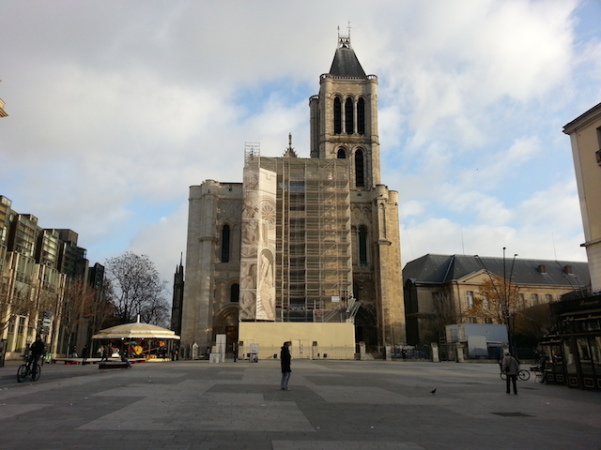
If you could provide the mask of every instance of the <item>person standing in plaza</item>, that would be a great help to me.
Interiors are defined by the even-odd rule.
[[[519,361],[508,352],[506,352],[501,364],[502,364],[502,369],[506,376],[506,393],[510,395],[510,382],[513,386],[513,391],[516,396],[517,394],[517,378],[519,370]]]
[[[280,357],[282,377],[281,382],[281,390],[290,390],[288,387],[288,382],[290,378],[291,372],[291,356],[289,348],[291,344],[291,341],[286,341],[281,348]]]

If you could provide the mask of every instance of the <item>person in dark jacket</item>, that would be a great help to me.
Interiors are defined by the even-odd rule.
[[[281,382],[281,390],[290,390],[288,387],[288,382],[290,378],[291,372],[291,356],[289,348],[291,345],[291,341],[286,341],[281,348],[280,357],[282,377]]]
[[[39,334],[36,339],[29,348],[30,352],[30,360],[32,373],[35,375],[37,368],[37,364],[39,359],[44,355],[45,351],[45,344],[42,339],[42,338]]]
[[[508,352],[506,352],[504,357],[502,361],[502,369],[506,376],[506,393],[510,395],[510,382],[513,387],[513,391],[517,396],[517,378],[519,370],[519,361]]]

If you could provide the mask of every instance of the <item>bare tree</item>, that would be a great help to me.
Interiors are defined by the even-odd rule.
[[[546,303],[544,304],[537,305],[518,311],[514,317],[514,332],[518,335],[530,337],[536,341],[540,341],[544,336],[550,332],[554,324],[550,304]]]
[[[166,290],[166,282],[160,280],[159,274],[151,260],[145,255],[138,255],[131,252],[127,252],[120,256],[108,259],[106,263],[106,273],[111,285],[117,317],[120,323],[126,323],[135,321],[136,316],[140,315],[141,319],[149,323],[168,323],[168,304],[164,297]]]
[[[86,321],[92,335],[96,333],[103,328],[113,325],[111,322],[115,322],[116,310],[114,303],[112,301],[112,292],[110,283],[105,279],[101,290],[92,289],[92,295],[89,297],[83,312],[83,317]]]
[[[423,339],[425,343],[435,342],[439,342],[439,337],[445,333],[445,326],[457,323],[457,317],[453,303],[451,294],[448,290],[444,290],[436,293],[432,296],[432,305],[431,312],[427,313],[422,313],[421,317],[424,321],[424,332]]]
[[[11,318],[18,316],[28,316],[34,313],[34,305],[32,301],[31,287],[28,285],[24,285],[20,288],[14,288],[11,290],[8,284],[2,283],[0,286],[0,334],[11,324]]]
[[[97,332],[113,313],[114,309],[111,302],[107,300],[103,290],[97,290],[81,279],[72,279],[67,282],[64,293],[61,311],[61,321],[63,340],[66,340],[67,348],[71,348],[74,342],[72,341],[80,327],[85,327],[87,330],[86,334],[91,335]]]

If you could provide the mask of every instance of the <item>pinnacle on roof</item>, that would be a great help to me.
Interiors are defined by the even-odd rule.
[[[338,44],[330,70],[329,74],[340,77],[361,78],[367,78],[367,77],[351,45],[350,32],[350,28],[347,36],[341,35],[338,32]]]
[[[296,153],[294,148],[292,146],[292,135],[293,134],[289,133],[289,144],[284,154],[284,157],[298,157]]]

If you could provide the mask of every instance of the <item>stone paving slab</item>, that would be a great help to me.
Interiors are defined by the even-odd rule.
[[[540,384],[532,380],[518,383],[519,395],[507,395],[496,364],[469,364],[386,361],[316,361],[294,360],[289,392],[279,390],[279,361],[262,360],[257,365],[242,361],[211,364],[205,361],[185,361],[138,365],[126,370],[101,371],[92,366],[44,366],[41,380],[16,384],[16,366],[0,367],[0,449],[22,448],[57,449],[274,449],[278,450],[391,449],[601,449],[601,393]]]

